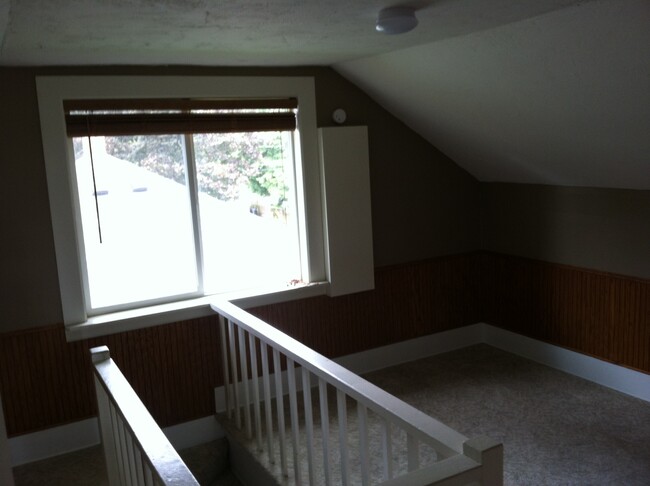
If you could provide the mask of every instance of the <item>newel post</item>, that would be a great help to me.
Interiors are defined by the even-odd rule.
[[[91,356],[93,364],[110,359],[110,352],[108,347],[104,345],[104,346],[95,347],[90,349]]]
[[[463,451],[466,456],[482,465],[482,484],[485,486],[503,486],[503,445],[487,437],[478,437],[464,442],[463,447]]]
[[[110,363],[110,352],[108,346],[98,346],[90,350],[93,367],[93,373],[98,409],[98,417],[101,440],[105,458],[109,482],[109,486],[119,486],[121,483],[118,462],[116,452],[116,448],[114,432],[111,415],[111,404],[109,394],[105,389],[103,384],[98,377],[98,373],[97,366],[105,362]]]

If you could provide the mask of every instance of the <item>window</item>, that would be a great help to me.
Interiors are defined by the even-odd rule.
[[[150,302],[302,281],[297,222],[293,140],[297,103],[295,99],[223,100],[146,99],[142,100],[78,100],[64,103],[68,136],[72,139],[75,157],[75,181],[84,256],[82,263],[88,315]]]
[[[43,77],[36,80],[65,324],[83,323],[92,315],[252,287],[296,280],[311,282],[325,280],[318,157],[313,80],[309,78],[117,77]]]

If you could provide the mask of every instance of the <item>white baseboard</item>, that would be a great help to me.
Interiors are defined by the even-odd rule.
[[[358,374],[362,374],[411,361],[459,349],[482,342],[482,324],[475,324],[460,328],[420,337],[352,354],[335,359],[337,363]]]
[[[73,423],[15,437],[9,439],[9,449],[12,467],[52,457],[90,447],[100,444],[100,436],[97,417]],[[178,450],[209,442],[225,435],[223,430],[213,415],[166,428],[163,431],[173,446]]]
[[[585,379],[643,400],[650,402],[650,375],[633,370],[557,346],[546,343],[487,324],[481,324],[483,330],[482,342],[511,353]]]
[[[101,443],[97,418],[92,418],[15,437],[9,439],[9,445],[12,467],[89,447]]]
[[[483,323],[473,325],[409,340],[337,358],[336,362],[356,373],[361,374],[480,343],[485,343],[498,348],[650,402],[650,375],[632,370],[556,346],[545,343]],[[94,418],[8,439],[13,466],[31,462],[99,444],[98,420]],[[224,431],[212,415],[196,420],[176,425],[163,430],[174,447],[181,449],[204,443],[223,437]],[[225,404],[223,387],[218,387],[214,390],[218,411]]]

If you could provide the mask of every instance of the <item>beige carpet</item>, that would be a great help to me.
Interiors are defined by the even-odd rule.
[[[372,373],[365,378],[469,437],[485,435],[504,443],[505,485],[567,485],[650,486],[650,403],[643,401],[485,345],[478,345],[461,350]]]

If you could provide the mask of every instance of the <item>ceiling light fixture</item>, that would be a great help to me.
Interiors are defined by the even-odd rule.
[[[376,30],[389,35],[405,33],[417,27],[418,21],[415,15],[415,9],[408,7],[390,7],[381,10],[378,15],[376,26]]]

